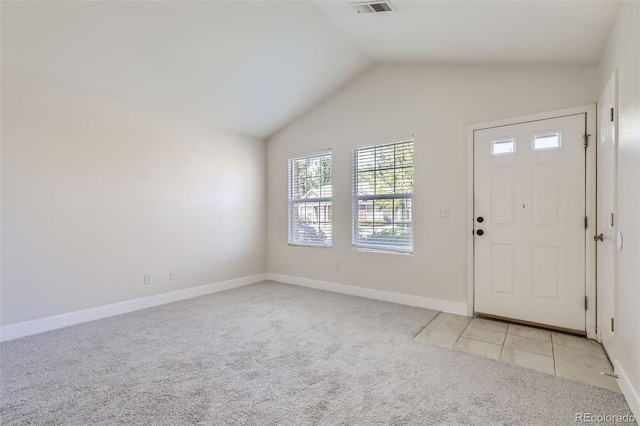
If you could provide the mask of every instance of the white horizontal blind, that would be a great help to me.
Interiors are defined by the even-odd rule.
[[[353,232],[352,241],[354,249],[413,253],[413,160],[413,140],[404,142],[382,145],[353,150]]]
[[[332,243],[332,169],[331,152],[307,157],[289,159],[288,166],[288,211],[289,215],[288,228],[288,241],[290,245],[324,246],[331,247]]]

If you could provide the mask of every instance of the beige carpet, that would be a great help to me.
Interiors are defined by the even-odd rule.
[[[526,369],[413,341],[414,337],[438,312],[268,282],[2,343],[0,347],[0,422],[4,425],[32,424],[73,425],[103,424],[166,425],[192,424],[237,425],[322,425],[540,424],[573,424],[577,412],[625,414],[630,412],[621,394]]]

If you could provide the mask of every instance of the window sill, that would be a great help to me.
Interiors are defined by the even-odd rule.
[[[352,246],[353,251],[371,253],[390,254],[399,255],[403,255],[414,256],[414,250],[408,251],[404,251],[389,249],[368,248],[362,247]]]

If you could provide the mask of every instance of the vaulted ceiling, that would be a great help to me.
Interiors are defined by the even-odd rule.
[[[529,63],[596,65],[619,6],[617,1],[393,1],[396,12],[358,15],[346,1],[266,1],[160,2],[20,2],[2,1],[1,6],[2,65],[41,78],[102,93],[136,105],[158,109],[220,127],[263,138],[267,137],[319,102],[372,64],[380,61],[486,63]]]
[[[337,1],[317,2],[318,6],[323,10],[373,58],[378,61],[466,62],[497,63],[596,65],[603,50],[620,4],[615,1],[516,1],[512,0],[494,1],[392,1],[397,13],[356,14],[347,2]]]

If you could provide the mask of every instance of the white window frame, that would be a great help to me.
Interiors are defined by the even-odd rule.
[[[293,157],[288,159],[288,243],[290,246],[313,247],[332,248],[333,236],[331,235],[328,240],[317,242],[308,241],[304,242],[297,241],[294,234],[298,231],[294,225],[296,219],[295,210],[300,204],[311,203],[330,203],[331,209],[333,209],[332,197],[333,193],[333,160],[331,150],[323,150],[312,154]],[[295,172],[292,166],[296,161],[304,160],[308,160],[323,157],[327,157],[330,159],[331,169],[330,177],[331,181],[331,196],[327,197],[318,197],[310,199],[302,198],[294,198],[294,189],[293,185]],[[333,211],[329,222],[331,230],[331,234],[333,234]]]
[[[517,139],[514,135],[513,137],[504,137],[493,140],[490,146],[490,156],[498,156],[513,155],[517,154]],[[509,152],[497,153],[494,152],[494,146],[497,144],[505,143],[508,142],[513,142],[513,151]]]
[[[415,222],[414,217],[414,195],[415,189],[412,189],[411,193],[397,194],[359,195],[358,174],[358,153],[364,150],[374,148],[381,148],[411,143],[414,156],[411,166],[412,176],[412,188],[415,181],[415,154],[414,139],[410,138],[402,141],[382,144],[362,146],[352,150],[352,248],[356,251],[412,255],[414,252],[414,226]],[[368,200],[398,200],[400,199],[411,200],[410,223],[410,247],[393,246],[367,243],[365,243],[359,239],[359,201]],[[394,159],[394,169],[396,168]]]
[[[549,130],[551,131],[542,132],[538,133],[533,136],[532,141],[531,147],[532,151],[537,152],[545,151],[556,150],[562,149],[562,130]],[[557,135],[558,142],[557,146],[548,147],[544,148],[536,148],[536,139],[543,138],[551,136],[554,136]]]

